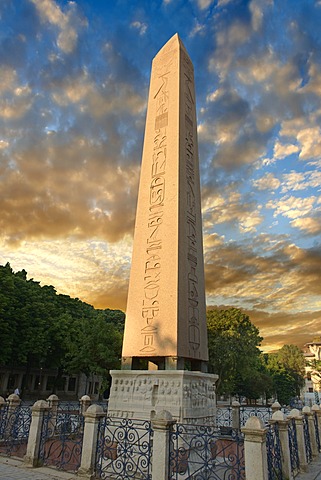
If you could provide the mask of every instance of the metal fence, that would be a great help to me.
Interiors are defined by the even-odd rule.
[[[272,416],[273,412],[272,408],[267,406],[247,406],[243,405],[239,407],[240,421],[240,426],[243,427],[248,419],[253,416],[259,417],[263,422],[263,423],[267,425]],[[218,406],[216,414],[216,426],[232,426],[232,414],[233,406]],[[281,410],[285,415],[288,415],[290,411],[287,407],[282,407]]]
[[[150,421],[136,420],[125,418],[119,418],[103,417],[99,423],[95,465],[96,477],[103,479],[125,480],[132,479],[151,480],[151,468],[153,445],[153,432]]]
[[[308,417],[305,413],[303,416],[303,423],[304,439],[305,445],[306,457],[307,463],[311,462],[312,458],[312,452],[310,435],[309,426]]]
[[[268,480],[283,480],[281,458],[281,447],[278,426],[277,422],[274,424],[269,426],[267,433],[266,440],[267,453],[268,473]]]
[[[10,456],[13,455],[22,458],[26,453],[28,439],[31,422],[31,409],[29,405],[22,404],[14,408],[10,408],[9,404],[0,409],[0,453]]]
[[[57,410],[53,409],[49,412],[45,413],[42,426],[41,434],[39,459],[44,465],[56,467],[61,470],[70,471],[75,471],[80,467],[81,459],[84,425],[84,418],[75,404],[68,404],[64,403],[59,405]]]
[[[219,428],[208,426],[174,424],[170,436],[169,479],[189,478],[213,480],[221,480],[226,479],[241,480],[245,479],[244,444],[243,436],[237,431],[231,429],[231,435],[222,435]]]
[[[298,450],[297,433],[296,424],[294,419],[292,418],[289,423],[288,426],[289,446],[290,454],[291,470],[294,476],[298,473],[300,465],[299,458]]]

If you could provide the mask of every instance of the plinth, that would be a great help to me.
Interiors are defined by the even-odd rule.
[[[172,415],[179,423],[196,424],[215,424],[216,405],[215,382],[219,379],[217,375],[193,371],[177,370],[170,371],[162,370],[126,370],[122,371],[114,370],[110,372],[112,377],[112,385],[108,408],[108,416],[149,420],[154,418],[157,413],[167,409]]]

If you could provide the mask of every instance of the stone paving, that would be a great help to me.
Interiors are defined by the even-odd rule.
[[[4,457],[0,456],[0,479],[3,480],[77,480],[78,477],[74,474],[68,473],[45,467],[33,468],[25,467],[24,463],[21,460],[10,457]],[[305,473],[301,473],[295,477],[295,480],[321,480],[321,454],[319,454],[318,458],[313,461],[309,466],[309,471]]]
[[[301,473],[295,477],[295,480],[321,480],[321,454],[319,454],[319,456],[313,462],[309,464],[308,470],[309,471],[305,473]]]
[[[29,468],[25,466],[22,460],[11,458],[13,457],[4,457],[0,456],[0,479],[3,480],[76,480],[78,477],[74,474],[68,473],[45,467],[33,468]]]

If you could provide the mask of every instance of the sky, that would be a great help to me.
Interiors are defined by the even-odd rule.
[[[14,271],[25,269],[30,278],[55,287],[57,292],[76,297],[98,308],[118,308],[125,311],[132,249],[133,234],[151,63],[152,59],[172,35],[179,33],[194,65],[197,106],[207,305],[242,308],[261,332],[263,351],[270,351],[286,344],[302,345],[321,333],[321,70],[321,0],[316,0],[0,0],[0,265],[9,262]]]

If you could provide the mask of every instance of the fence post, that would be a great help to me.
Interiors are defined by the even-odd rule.
[[[297,438],[298,450],[299,463],[301,471],[306,472],[308,469],[308,465],[305,447],[304,433],[303,426],[303,417],[298,409],[292,409],[289,414],[287,418],[294,419],[296,427]]]
[[[306,415],[308,420],[308,424],[310,437],[311,449],[312,456],[315,457],[318,455],[318,450],[316,436],[314,422],[313,413],[311,412],[311,408],[307,406],[303,406],[302,413]]]
[[[21,401],[20,397],[16,394],[13,394],[9,395],[7,400],[9,404],[8,411],[9,416],[12,413],[16,410],[16,408],[20,406]]]
[[[279,402],[277,401],[275,401],[271,406],[272,411],[272,415],[277,411],[281,410],[281,406]]]
[[[97,443],[99,420],[106,415],[101,406],[93,404],[87,410],[84,414],[85,422],[82,453],[81,460],[81,464],[79,469],[77,475],[91,480],[95,478],[95,463]]]
[[[3,397],[1,395],[0,398],[0,411],[7,403]]]
[[[91,404],[91,398],[87,395],[83,395],[80,399],[80,412],[83,416]]]
[[[277,423],[279,428],[279,435],[281,447],[281,459],[282,473],[285,479],[292,479],[291,461],[289,441],[289,433],[288,428],[289,420],[286,419],[284,414],[280,411],[276,411],[272,416],[272,420],[269,420],[270,426]]]
[[[59,399],[57,395],[53,394],[47,398],[47,402],[51,410],[51,413],[48,426],[48,430],[49,436],[53,436],[55,432],[57,423],[58,409]]]
[[[315,428],[318,428],[319,440],[321,440],[321,411],[320,406],[315,404],[316,405],[313,405],[311,409],[314,414],[315,416],[316,414],[316,423],[317,427]]]
[[[232,404],[232,428],[235,429],[239,430],[240,428],[240,403],[237,401],[233,401]]]
[[[170,432],[171,426],[177,421],[172,418],[171,413],[165,410],[157,414],[152,421],[152,427],[154,432],[153,439],[153,450],[152,473],[152,480],[161,480],[168,479],[169,475],[170,436]]]
[[[244,443],[245,469],[246,480],[267,480],[268,478],[267,458],[266,437],[267,428],[265,428],[261,419],[255,416],[251,416],[246,422],[245,426],[240,430],[245,434]]]
[[[49,404],[45,400],[40,400],[35,402],[31,409],[32,411],[32,417],[29,434],[26,454],[24,460],[27,466],[34,467],[39,466],[39,453],[40,447],[41,433],[43,422],[44,414],[50,410]]]

